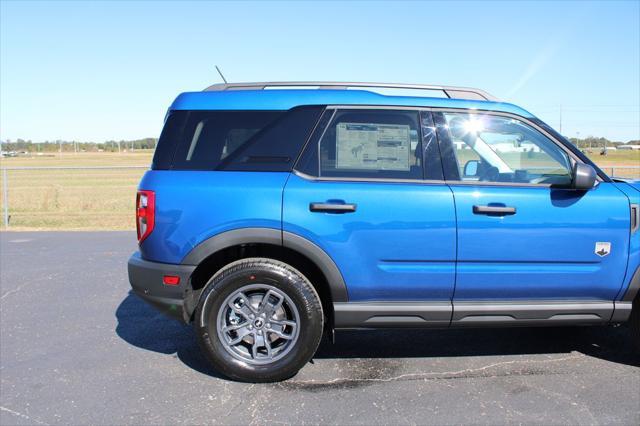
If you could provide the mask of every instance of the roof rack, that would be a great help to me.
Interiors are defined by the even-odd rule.
[[[215,84],[208,87],[203,91],[253,90],[263,90],[269,88],[284,88],[291,87],[300,88],[311,87],[319,89],[329,89],[336,90],[361,87],[364,88],[385,88],[400,89],[441,91],[449,98],[456,99],[498,101],[498,99],[490,94],[482,90],[474,88],[416,84],[380,83],[354,82],[324,82],[304,81],[298,82],[293,81],[289,82],[259,82],[227,83]]]

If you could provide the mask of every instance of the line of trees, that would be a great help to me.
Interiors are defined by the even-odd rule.
[[[580,149],[600,148],[609,147],[616,147],[620,145],[640,145],[640,140],[632,140],[625,143],[621,142],[611,141],[605,138],[601,137],[594,137],[590,136],[582,139],[574,138],[569,138],[570,141]]]
[[[2,151],[9,151],[36,153],[40,152],[44,153],[65,152],[116,152],[147,149],[151,150],[155,149],[157,142],[157,138],[145,138],[134,140],[123,140],[117,141],[113,140],[102,142],[93,142],[65,141],[61,140],[40,142],[33,142],[29,140],[18,139],[14,141],[8,140],[1,143]]]
[[[111,140],[103,142],[89,142],[67,141],[58,140],[54,141],[36,142],[29,140],[18,139],[14,141],[9,140],[1,142],[2,151],[10,151],[34,153],[40,152],[44,153],[65,152],[116,152],[147,149],[151,150],[155,149],[157,142],[157,138],[145,138],[134,140],[121,140],[119,141]],[[602,137],[591,137],[581,138],[583,139],[573,138],[568,139],[580,149],[612,147],[625,144],[622,142],[611,141]],[[640,140],[632,140],[625,143],[631,145],[640,145]]]

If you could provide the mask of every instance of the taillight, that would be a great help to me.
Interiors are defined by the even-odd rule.
[[[155,195],[154,191],[142,190],[137,191],[136,204],[136,225],[138,242],[141,243],[153,231],[155,222]]]

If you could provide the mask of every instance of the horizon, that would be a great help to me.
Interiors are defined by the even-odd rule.
[[[214,67],[217,63],[229,81],[385,81],[479,87],[508,102],[514,103],[532,112],[567,137],[584,139],[590,135],[624,143],[640,139],[640,1],[581,2],[578,9],[575,2],[455,2],[394,2],[392,9],[388,3],[192,2],[0,2],[0,140],[117,142],[159,137],[167,107],[180,92],[200,90],[221,80]]]

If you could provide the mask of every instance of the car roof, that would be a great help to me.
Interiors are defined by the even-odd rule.
[[[285,89],[281,90],[239,90],[217,91],[187,92],[180,94],[171,105],[170,110],[287,110],[300,106],[323,105],[358,106],[422,107],[471,109],[510,113],[529,118],[534,117],[531,113],[515,105],[508,103],[492,101],[410,96],[391,96],[364,90],[326,89],[322,90],[308,89]]]

